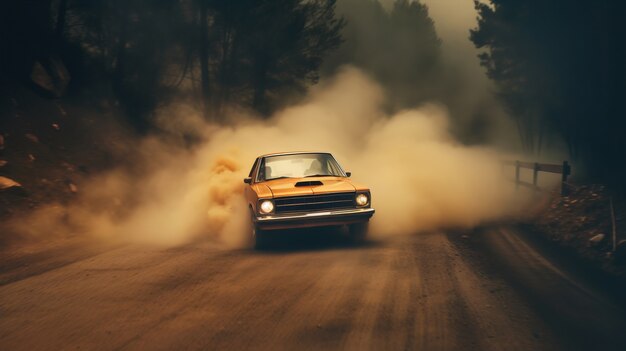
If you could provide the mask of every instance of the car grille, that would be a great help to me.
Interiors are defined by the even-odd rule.
[[[327,210],[338,209],[355,208],[355,193],[337,193],[333,194],[310,195],[278,198],[274,200],[275,206],[275,213],[322,211]]]

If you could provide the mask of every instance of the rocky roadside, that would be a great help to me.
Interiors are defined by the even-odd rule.
[[[67,204],[80,194],[82,183],[93,175],[113,167],[122,160],[127,148],[123,141],[125,133],[116,117],[117,111],[103,102],[99,105],[79,99],[53,99],[43,98],[27,89],[20,88],[0,97],[0,246],[14,240],[9,230],[3,230],[3,225],[12,219],[31,212],[49,203]]]
[[[567,196],[562,196],[557,192],[553,193],[544,209],[537,214],[533,221],[525,224],[534,231],[545,235],[548,239],[576,255],[586,262],[590,262],[611,275],[626,279],[626,203],[624,199],[612,197],[607,188],[601,184],[573,186]]]

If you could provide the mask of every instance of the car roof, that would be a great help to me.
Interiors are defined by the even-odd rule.
[[[283,152],[271,153],[258,156],[262,158],[272,156],[286,155],[305,154],[331,154],[330,152],[320,151],[296,151],[292,152]]]

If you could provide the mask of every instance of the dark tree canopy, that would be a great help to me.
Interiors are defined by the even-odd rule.
[[[326,68],[330,73],[343,64],[353,64],[369,73],[387,88],[395,105],[400,108],[407,107],[438,97],[438,90],[441,79],[440,42],[435,30],[434,23],[430,17],[426,6],[418,1],[397,0],[388,13],[377,0],[343,0],[338,3],[338,11],[346,17],[347,23],[344,33],[345,43],[328,60]]]
[[[213,79],[211,85],[216,91],[213,101],[217,109],[222,104],[237,101],[244,101],[262,114],[267,114],[280,104],[280,98],[291,92],[304,92],[308,84],[318,82],[318,71],[326,54],[340,45],[341,41],[340,31],[344,24],[343,20],[336,18],[334,11],[335,0],[261,0],[217,1],[208,1],[208,14],[211,24],[204,30],[208,30],[212,43],[207,65]]]
[[[72,76],[71,90],[77,92],[109,90],[126,112],[130,121],[141,130],[149,128],[152,115],[158,105],[174,97],[183,96],[203,106],[207,119],[219,116],[223,105],[234,105],[254,109],[264,116],[283,103],[284,97],[302,94],[308,85],[317,82],[323,58],[342,43],[340,33],[345,21],[335,15],[335,0],[120,0],[101,1],[80,0],[41,0],[37,1],[11,1],[2,13],[1,62],[3,88],[20,81],[27,82],[36,63],[50,74],[52,64],[66,65]]]
[[[477,47],[486,50],[480,57],[490,78],[496,82],[500,96],[518,122],[521,138],[528,150],[538,152],[546,138],[557,135],[565,140],[572,155],[586,163],[588,174],[620,184],[624,176],[626,153],[626,86],[626,57],[624,52],[626,43],[626,12],[624,2],[609,0],[587,1],[491,0],[489,4],[476,1],[475,5],[479,15],[478,27],[471,31],[471,39]]]

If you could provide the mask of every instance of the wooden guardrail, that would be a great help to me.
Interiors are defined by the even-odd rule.
[[[520,186],[531,188],[535,190],[540,190],[538,183],[538,176],[539,172],[544,172],[560,174],[562,175],[561,180],[561,195],[563,196],[567,195],[569,188],[569,184],[567,183],[567,179],[571,173],[571,168],[568,162],[564,161],[562,165],[556,164],[548,164],[525,162],[519,161],[505,161],[502,163],[515,167],[515,177],[516,189]],[[533,179],[532,183],[527,182],[520,179],[520,169],[524,168],[533,170]]]

